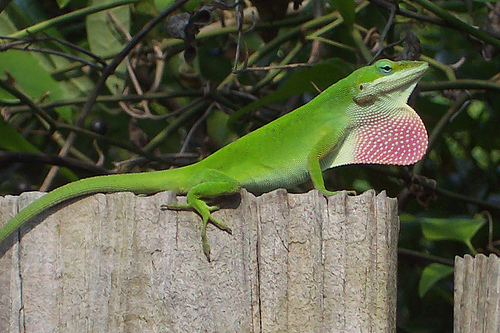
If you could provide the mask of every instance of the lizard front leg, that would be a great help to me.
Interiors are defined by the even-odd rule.
[[[315,188],[321,191],[324,195],[329,196],[336,194],[341,191],[331,191],[326,189],[322,172],[320,160],[335,151],[335,144],[332,148],[332,139],[333,135],[329,133],[322,138],[313,148],[309,154],[307,158],[307,168],[311,179]],[[348,194],[356,195],[356,192],[352,190],[348,190]]]

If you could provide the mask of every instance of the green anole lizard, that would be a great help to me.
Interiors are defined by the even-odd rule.
[[[209,221],[222,230],[232,232],[225,223],[213,217],[211,212],[218,208],[207,205],[206,199],[239,192],[241,188],[260,193],[283,187],[288,188],[298,185],[310,177],[315,187],[326,195],[335,194],[325,188],[322,171],[337,166],[351,164],[377,164],[410,165],[420,160],[426,151],[428,140],[426,129],[418,114],[407,103],[409,96],[429,66],[426,62],[416,61],[393,62],[383,59],[370,66],[361,68],[331,86],[305,105],[246,135],[224,147],[197,163],[176,169],[151,172],[100,176],[79,180],[57,188],[27,206],[0,229],[0,242],[32,218],[47,209],[69,199],[99,192],[131,191],[137,194],[150,194],[168,190],[187,195],[187,205],[173,204],[165,206],[170,209],[194,209],[202,218],[202,248],[209,260],[210,248],[206,235],[206,226]]]

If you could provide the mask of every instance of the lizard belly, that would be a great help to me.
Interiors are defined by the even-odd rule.
[[[302,168],[298,167],[283,168],[278,170],[269,168],[263,168],[256,172],[255,169],[247,174],[240,174],[238,178],[241,186],[253,193],[261,193],[271,191],[280,188],[284,188],[288,189],[298,185],[306,181],[310,177],[306,168]]]

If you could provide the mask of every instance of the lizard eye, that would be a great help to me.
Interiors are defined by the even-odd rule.
[[[384,74],[388,74],[392,72],[392,67],[389,65],[384,65],[379,68],[382,73]]]

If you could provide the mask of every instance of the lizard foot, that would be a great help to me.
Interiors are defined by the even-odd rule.
[[[206,257],[209,262],[211,261],[210,255],[211,249],[207,236],[206,231],[206,227],[209,221],[211,223],[220,229],[229,233],[230,234],[232,234],[232,231],[230,227],[224,222],[220,220],[216,219],[209,213],[208,214],[203,216],[203,220],[201,236],[202,240],[202,248],[204,253]]]

